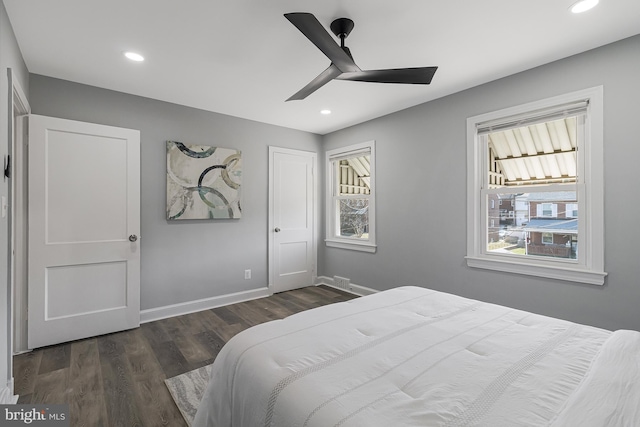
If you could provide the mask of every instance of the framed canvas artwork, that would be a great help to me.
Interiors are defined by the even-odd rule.
[[[167,195],[166,218],[170,220],[199,219],[236,219],[241,217],[242,210],[241,205],[242,163],[241,151],[233,149],[199,145],[186,144],[174,141],[167,141],[166,145],[167,157]]]

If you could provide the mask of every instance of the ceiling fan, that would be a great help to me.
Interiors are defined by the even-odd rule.
[[[289,13],[284,15],[298,29],[331,60],[331,65],[303,88],[286,100],[302,100],[333,79],[383,83],[418,84],[430,84],[437,67],[424,67],[375,70],[362,70],[355,64],[349,48],[345,46],[345,39],[350,33],[354,27],[354,22],[347,18],[340,18],[333,21],[330,26],[331,31],[341,40],[340,47],[324,28],[312,13]]]

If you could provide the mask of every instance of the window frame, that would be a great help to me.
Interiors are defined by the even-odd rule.
[[[603,285],[607,274],[604,269],[604,187],[603,147],[604,143],[603,116],[603,86],[590,88],[467,118],[467,254],[465,258],[469,267],[486,269],[597,285]],[[486,248],[487,223],[483,227],[483,210],[486,206],[481,195],[484,178],[488,149],[481,143],[482,139],[477,132],[478,126],[484,123],[516,117],[526,118],[535,116],[540,111],[549,110],[555,107],[587,100],[588,104],[584,125],[584,137],[578,146],[578,180],[577,184],[579,211],[583,212],[579,221],[580,242],[584,243],[576,262],[567,262],[561,259],[526,258],[509,254],[490,253]]]
[[[375,140],[374,140],[338,148],[328,150],[325,157],[326,169],[326,184],[325,193],[326,197],[325,234],[325,246],[373,253],[376,251],[375,202]],[[369,150],[370,160],[370,194],[355,194],[359,198],[367,198],[369,201],[369,230],[367,239],[355,238],[337,235],[337,204],[340,200],[346,198],[336,194],[336,184],[334,169],[334,163],[337,158],[344,158]]]

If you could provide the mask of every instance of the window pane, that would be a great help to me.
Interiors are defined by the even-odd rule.
[[[336,173],[336,186],[334,190],[337,196],[336,200],[337,216],[337,235],[341,237],[368,239],[369,227],[369,198],[362,196],[371,194],[370,183],[370,153],[360,153],[353,156],[333,161]]]
[[[370,194],[370,154],[361,154],[356,156],[334,161],[334,165],[336,172],[336,181],[335,195]]]
[[[491,253],[507,253],[524,256],[537,256],[570,259],[577,259],[578,227],[577,195],[575,191],[555,191],[551,192],[515,193],[488,194],[487,229],[487,251]],[[509,200],[513,203],[504,203],[500,206],[495,200]],[[491,208],[491,199],[498,208]]]
[[[497,188],[505,186],[528,185],[575,182],[577,173],[578,117],[569,117],[561,119],[488,134],[488,188]]]
[[[369,200],[365,198],[338,199],[339,235],[343,237],[351,237],[363,239],[368,239],[369,225]]]

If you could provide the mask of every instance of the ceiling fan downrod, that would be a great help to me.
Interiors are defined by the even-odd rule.
[[[348,18],[338,18],[331,23],[330,26],[331,31],[340,39],[340,46],[347,54],[352,60],[353,58],[349,49],[349,48],[345,46],[345,40],[346,38],[354,28],[354,21]]]

